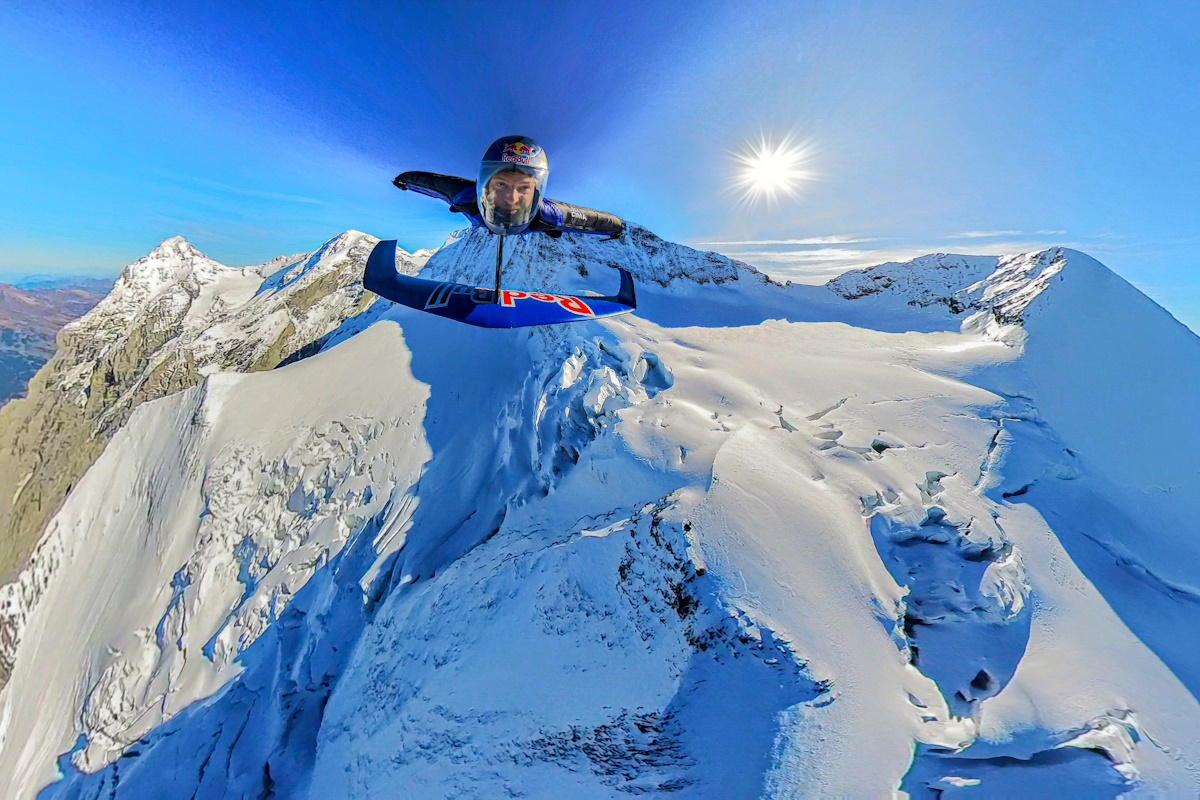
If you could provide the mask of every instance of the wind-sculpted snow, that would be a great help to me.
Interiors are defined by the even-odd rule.
[[[1189,385],[1190,340],[1084,255],[1057,250],[1002,259],[938,256],[845,277],[827,287],[777,286],[740,264],[663,242],[633,225],[621,240],[513,241],[505,281],[518,288],[610,291],[617,264],[640,276],[638,315],[531,332],[477,330],[381,302],[323,335],[293,363],[264,375],[212,376],[198,389],[143,405],[72,494],[41,546],[25,640],[56,644],[18,649],[12,680],[0,698],[0,770],[16,776],[16,796],[77,797],[234,796],[323,797],[774,797],[914,795],[1190,795],[1200,792],[1200,677],[1195,668],[1200,597],[1186,577],[1200,562],[1184,530],[1158,528],[1193,491],[1172,486],[1159,506],[1147,492],[1164,474],[1104,436],[1147,405],[1174,436],[1170,467],[1191,476],[1200,449],[1181,405],[1154,397]],[[1153,365],[1118,359],[1121,373],[1099,371],[1085,343],[1124,311],[1129,338],[1167,342],[1180,383],[1151,381]],[[494,237],[461,233],[430,259],[425,274],[488,285],[494,265]],[[1106,427],[1093,430],[1095,406],[1069,382],[1105,388]],[[287,264],[261,270],[284,286]],[[1067,357],[1054,347],[1076,328]]]

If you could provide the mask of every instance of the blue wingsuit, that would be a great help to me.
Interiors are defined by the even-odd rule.
[[[618,267],[621,281],[618,293],[612,296],[564,295],[534,291],[502,289],[500,279],[504,235],[498,241],[495,289],[490,289],[399,274],[396,268],[396,240],[380,241],[369,256],[363,279],[364,288],[392,301],[416,310],[477,326],[491,328],[510,328],[585,321],[629,313],[637,308],[633,277],[626,269]],[[625,230],[622,221],[614,215],[543,198],[536,214],[525,228],[514,233],[536,232],[557,238],[565,232],[601,235],[616,239]],[[451,211],[464,214],[476,228],[484,225],[477,199],[475,182],[467,179],[424,172],[405,172],[395,178],[394,183],[400,189],[413,191],[448,202]]]

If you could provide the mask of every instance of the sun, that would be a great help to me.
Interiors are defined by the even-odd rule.
[[[796,197],[800,184],[815,177],[808,166],[811,155],[811,144],[798,142],[789,134],[777,142],[771,140],[764,134],[760,134],[759,141],[748,143],[741,152],[732,154],[739,170],[734,185],[741,196],[741,202],[752,208],[764,200],[770,207],[783,197]]]

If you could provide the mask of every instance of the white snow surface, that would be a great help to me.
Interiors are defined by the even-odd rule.
[[[141,405],[55,515],[29,567],[0,604],[25,603],[24,637],[0,702],[0,769],[12,797],[615,797],[1008,796],[1192,796],[1200,792],[1200,592],[1193,585],[1200,558],[1194,511],[1200,500],[1200,434],[1190,420],[1200,382],[1200,339],[1086,254],[1060,249],[1003,258],[936,255],[849,274],[824,287],[776,285],[744,264],[668,243],[633,225],[619,242],[529,237],[508,248],[507,286],[611,293],[619,264],[639,277],[639,312],[601,322],[519,331],[483,331],[382,302],[343,324],[318,354],[263,374],[212,373],[199,387]],[[423,274],[489,283],[495,239],[467,231],[431,255]],[[241,305],[288,264],[227,275],[211,301]],[[150,288],[173,281],[159,265],[122,276]],[[259,336],[251,326],[208,327],[211,335]],[[196,277],[210,269],[177,245]]]

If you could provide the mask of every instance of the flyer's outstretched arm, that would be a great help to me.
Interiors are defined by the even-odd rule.
[[[540,213],[531,223],[529,230],[537,232],[543,232],[555,238],[565,231],[569,232],[606,235],[613,239],[619,237],[623,231],[623,221],[614,215],[581,206],[577,206],[554,200],[544,199],[541,204]]]
[[[542,199],[538,213],[529,224],[528,231],[544,233],[556,238],[565,232],[605,235],[611,238],[618,238],[623,233],[623,222],[615,215],[550,199]],[[413,191],[442,200],[448,204],[451,211],[462,213],[470,219],[474,225],[482,225],[476,194],[475,182],[464,178],[410,170],[398,176],[392,182],[400,189]]]
[[[466,208],[455,208],[456,201],[466,202],[477,214],[475,194],[475,181],[459,177],[410,170],[399,175],[394,179],[393,184],[402,190],[409,190],[442,200],[451,206],[451,210],[466,212]]]

